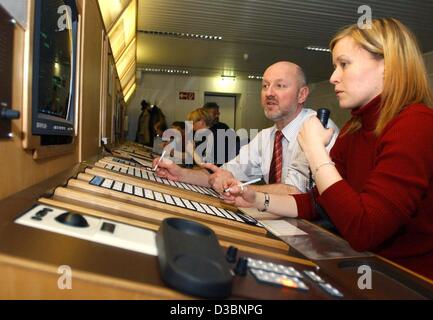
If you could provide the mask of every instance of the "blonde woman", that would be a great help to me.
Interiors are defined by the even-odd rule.
[[[194,141],[186,141],[186,148],[187,152],[193,149],[193,159],[196,164],[207,163],[214,163],[214,140],[212,132],[209,129],[213,122],[213,120],[211,116],[205,108],[199,108],[195,110],[190,112],[187,117],[187,120],[192,122],[193,126],[194,136]]]
[[[330,154],[324,149],[331,136],[333,130],[323,128],[315,116],[306,121],[298,136],[298,140],[306,155],[317,186],[312,193],[289,196],[268,195],[246,188],[243,193],[237,186],[238,181],[226,180],[225,187],[231,187],[231,194],[227,194],[226,201],[242,206],[251,206],[284,216],[312,219],[318,217],[313,204],[316,200],[325,211],[340,233],[358,251],[369,250],[388,258],[428,277],[433,278],[433,112],[432,107],[433,96],[428,81],[424,64],[414,36],[401,22],[391,18],[373,20],[371,29],[360,29],[355,25],[347,27],[338,33],[331,41],[332,59],[335,69],[330,78],[341,108],[351,112],[352,117],[342,130]]]

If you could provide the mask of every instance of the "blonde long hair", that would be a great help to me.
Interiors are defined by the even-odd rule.
[[[384,59],[384,78],[383,89],[381,96],[380,114],[375,129],[376,136],[380,134],[388,123],[402,110],[408,105],[416,103],[423,103],[432,107],[433,99],[433,94],[428,81],[427,74],[424,62],[416,40],[411,31],[399,21],[393,18],[381,18],[372,20],[371,28],[363,29],[358,28],[357,24],[351,25],[346,27],[337,33],[330,42],[330,48],[332,51],[338,41],[347,36],[351,37],[356,43],[376,57]],[[343,133],[348,133],[353,132],[360,128],[361,124],[359,118],[352,118],[346,127]]]

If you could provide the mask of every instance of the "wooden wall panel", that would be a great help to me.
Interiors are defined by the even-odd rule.
[[[79,100],[80,108],[79,112],[80,118],[76,148],[72,153],[42,160],[34,160],[32,150],[27,151],[22,148],[23,132],[23,125],[22,118],[12,122],[13,138],[9,140],[5,139],[0,139],[0,200],[49,178],[56,174],[72,167],[80,161],[95,157],[99,150],[99,124],[101,69],[101,34],[103,27],[96,1],[88,1],[78,0],[78,6],[82,20],[82,28],[81,63],[80,67],[81,73],[80,93]],[[17,25],[14,40],[13,83],[13,108],[23,113],[26,108],[25,104],[29,103],[25,94],[28,89],[24,84],[27,70],[25,60],[30,58],[25,56],[25,40],[26,32],[32,32],[31,24],[27,31],[22,29]],[[107,117],[112,115],[110,105]],[[111,132],[111,122],[107,127]]]
[[[102,41],[101,32],[103,26],[98,9],[97,1],[84,1],[83,6],[83,16],[82,33],[85,37],[82,37],[81,56],[82,65],[81,84],[81,103],[80,122],[81,126],[79,132],[80,155],[79,157],[81,161],[94,157],[98,153],[99,147],[100,92],[101,78],[101,57]]]
[[[32,151],[25,151],[22,147],[23,132],[22,115],[20,119],[12,120],[12,131],[15,136],[11,139],[0,139],[0,200],[8,196],[46,179],[73,166],[78,160],[77,151],[63,156],[55,157],[44,160],[33,160],[33,156]],[[13,84],[12,106],[16,110],[23,112],[26,101],[23,96],[24,90],[23,84],[24,80],[24,55],[25,31],[16,25],[14,37]]]

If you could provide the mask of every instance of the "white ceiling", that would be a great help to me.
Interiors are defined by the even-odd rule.
[[[191,75],[220,75],[226,70],[232,70],[237,77],[245,77],[250,74],[261,75],[266,67],[276,61],[289,60],[300,64],[305,70],[309,81],[314,82],[327,79],[331,72],[330,54],[325,52],[313,52],[303,49],[309,45],[327,46],[330,39],[337,30],[345,25],[355,23],[362,14],[357,13],[359,5],[370,5],[373,17],[395,17],[410,27],[417,37],[423,52],[433,51],[433,0],[387,0],[383,1],[325,0],[306,0],[302,1],[290,0],[138,0],[138,10],[137,36],[138,42],[137,53],[138,67],[175,67],[189,70]],[[202,34],[222,36],[223,41],[187,39],[170,36],[151,35],[142,31],[155,31]]]

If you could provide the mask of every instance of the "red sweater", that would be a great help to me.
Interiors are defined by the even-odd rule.
[[[380,98],[378,96],[365,106],[352,111],[352,115],[360,116],[362,128],[353,133],[338,138],[330,154],[343,179],[327,188],[317,199],[341,234],[355,250],[374,252],[428,277],[433,279],[433,110],[422,104],[415,104],[407,107],[389,123],[378,138],[373,132],[377,121]],[[300,218],[311,219],[317,217],[314,211],[308,194],[295,195]]]

